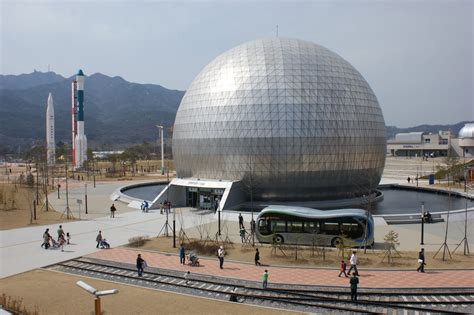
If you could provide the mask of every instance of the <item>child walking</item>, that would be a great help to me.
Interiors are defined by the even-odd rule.
[[[187,271],[184,275],[185,284],[187,284],[185,285],[189,284],[190,271]]]
[[[347,266],[345,261],[343,260],[341,260],[340,267],[340,272],[338,276],[339,278],[343,273],[345,277],[349,277],[348,276],[346,273],[346,268]]]

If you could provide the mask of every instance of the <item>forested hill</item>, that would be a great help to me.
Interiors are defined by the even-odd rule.
[[[160,124],[167,126],[173,125],[175,114],[185,91],[167,89],[159,85],[149,84],[140,84],[129,82],[120,77],[112,77],[99,73],[95,73],[85,78],[85,122],[86,134],[91,147],[106,149],[122,148],[127,145],[156,140],[158,135],[158,130],[155,125]],[[71,118],[71,84],[72,78],[65,78],[53,72],[44,73],[36,71],[30,74],[14,75],[0,75],[0,146],[17,149],[20,145],[25,151],[33,144],[44,140],[45,130],[45,122],[47,98],[50,91],[53,95],[55,112],[56,134],[56,141],[65,141],[70,142]]]

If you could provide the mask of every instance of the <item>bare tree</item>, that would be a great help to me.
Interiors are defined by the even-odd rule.
[[[453,255],[457,249],[462,245],[460,244],[464,244],[463,249],[463,255],[468,256],[470,252],[469,251],[469,245],[467,236],[468,226],[467,224],[468,220],[468,199],[466,196],[465,201],[465,208],[464,227],[464,237],[456,247],[453,251]],[[466,195],[468,191],[468,188],[470,188],[470,185],[466,185]],[[467,180],[467,175],[465,178],[466,182]]]
[[[397,257],[401,257],[400,253],[399,253],[396,248],[400,243],[398,239],[399,234],[392,230],[385,235],[384,240],[386,250],[383,258],[382,259],[382,263],[387,257],[388,264],[393,263],[393,256],[397,254]]]
[[[254,158],[253,155],[247,165],[248,171],[242,180],[242,186],[244,190],[244,194],[250,198],[250,203],[251,219],[250,223],[252,242],[252,247],[256,246],[255,245],[255,230],[254,205],[254,196],[257,191],[258,193],[258,186],[259,188],[258,179],[255,175],[255,171]]]

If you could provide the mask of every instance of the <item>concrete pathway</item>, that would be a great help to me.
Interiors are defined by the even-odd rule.
[[[45,250],[41,248],[42,236],[46,228],[50,228],[50,234],[57,238],[56,231],[59,225],[30,227],[12,230],[0,231],[0,278],[5,277],[95,252],[95,237],[100,229],[104,236],[114,247],[126,244],[129,238],[137,236],[156,236],[165,223],[166,217],[158,212],[143,213],[139,210],[128,208],[124,203],[116,202],[117,211],[115,219],[109,218],[109,208],[112,203],[109,195],[117,188],[131,183],[131,181],[109,182],[98,182],[95,189],[90,181],[87,188],[88,196],[88,215],[85,214],[84,203],[80,212],[76,199],[84,200],[85,190],[84,182],[70,180],[69,185],[69,207],[75,218],[81,217],[81,221],[70,221],[62,224],[65,231],[72,234],[72,245],[65,247],[64,253],[59,250]],[[199,237],[198,230],[194,227],[201,225],[207,226],[207,232],[212,236],[217,230],[217,217],[211,212],[198,211],[187,208],[178,209],[177,224],[179,230],[181,221],[189,237]],[[387,226],[382,224],[377,226],[376,233],[376,241],[381,242],[385,234],[390,230],[394,230],[399,233],[401,243],[400,250],[419,250],[418,241],[420,237],[419,225],[413,225]],[[444,223],[426,225],[425,238],[425,249],[430,250],[436,250],[443,241],[444,229]],[[237,219],[238,213],[229,212],[222,214],[222,231],[235,241],[239,240]],[[448,242],[453,245],[461,240],[463,235],[463,218],[458,215],[451,219]],[[63,182],[59,200],[56,192],[49,194],[49,200],[57,211],[62,211],[66,208],[65,191],[65,185]],[[473,230],[474,220],[471,213],[471,218],[468,223],[470,232]],[[398,183],[402,180],[384,180],[384,183]],[[246,223],[250,222],[250,214],[243,214]],[[469,234],[469,243],[474,244],[473,234]]]

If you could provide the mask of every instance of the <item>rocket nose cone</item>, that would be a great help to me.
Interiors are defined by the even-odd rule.
[[[53,104],[53,98],[51,93],[49,93],[48,100],[48,105]]]

